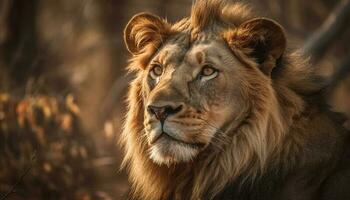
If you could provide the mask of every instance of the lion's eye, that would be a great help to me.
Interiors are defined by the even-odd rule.
[[[152,79],[156,79],[160,76],[162,75],[163,71],[163,69],[160,65],[156,64],[155,64],[150,71],[150,75]]]
[[[213,68],[209,66],[205,66],[205,68],[204,66],[201,72],[202,75],[205,76],[209,76],[213,74],[213,72],[214,74],[216,70]]]
[[[214,78],[218,75],[218,70],[214,68],[210,65],[205,65],[202,69],[200,73],[200,78],[201,76],[202,80],[208,80]]]

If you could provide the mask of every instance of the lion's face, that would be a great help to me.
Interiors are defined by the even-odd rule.
[[[221,141],[223,134],[227,139],[227,129],[234,129],[243,119],[250,109],[252,102],[250,93],[266,92],[265,99],[270,94],[268,77],[277,60],[283,53],[285,46],[285,40],[282,28],[271,20],[260,18],[249,20],[237,27],[222,23],[205,31],[205,25],[199,19],[196,28],[186,25],[186,20],[176,25],[172,25],[158,17],[147,13],[142,13],[132,18],[125,29],[125,40],[128,50],[134,55],[130,67],[136,69],[139,75],[137,81],[142,77],[141,91],[137,98],[142,97],[143,113],[143,130],[139,137],[148,142],[148,155],[155,163],[168,165],[180,162],[187,162],[196,158],[199,153],[210,146],[221,148],[225,141]],[[207,24],[215,24],[208,21]],[[196,32],[202,28],[202,31]]]
[[[165,45],[150,61],[144,72],[143,80],[144,104],[144,125],[147,138],[150,148],[150,158],[155,162],[161,164],[170,164],[176,162],[185,162],[194,158],[199,152],[207,147],[220,131],[224,132],[226,123],[235,116],[238,116],[245,106],[245,100],[242,95],[240,88],[244,87],[242,84],[242,75],[240,75],[244,70],[244,66],[235,58],[230,50],[225,45],[223,40],[201,41],[190,47],[186,47],[186,37],[184,42],[170,43]]]

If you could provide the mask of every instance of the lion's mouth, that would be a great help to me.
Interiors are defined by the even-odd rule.
[[[151,143],[151,145],[155,144],[158,140],[162,138],[166,138],[167,139],[183,145],[185,145],[193,148],[200,149],[204,147],[206,145],[203,143],[192,143],[184,141],[174,137],[167,133],[163,131],[161,134],[159,134],[156,138],[155,137]]]

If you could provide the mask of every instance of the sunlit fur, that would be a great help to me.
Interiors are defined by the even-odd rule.
[[[139,25],[136,41],[140,44],[137,48],[129,49],[134,55],[130,62],[129,69],[137,72],[137,76],[130,85],[127,102],[128,110],[120,143],[125,151],[123,166],[128,169],[134,197],[147,200],[174,199],[211,199],[239,176],[244,175],[248,181],[252,181],[263,174],[268,167],[280,165],[288,170],[303,161],[299,156],[307,140],[316,136],[307,134],[307,130],[318,126],[306,123],[307,119],[304,115],[307,104],[302,96],[317,92],[322,86],[306,60],[296,52],[285,52],[277,67],[282,68],[270,77],[262,73],[254,59],[248,57],[244,49],[229,49],[224,36],[229,35],[228,31],[253,17],[246,5],[237,4],[228,4],[215,0],[207,1],[199,1],[193,6],[191,16],[173,25],[161,19],[166,25],[157,26],[147,20]],[[184,32],[184,37],[177,37],[180,44],[191,44],[196,43],[196,48],[200,52],[201,41],[207,42],[206,38],[213,34],[222,38],[216,42],[211,42],[203,44],[225,56],[221,59],[234,66],[224,66],[235,68],[236,76],[229,81],[221,81],[226,85],[218,85],[217,89],[210,91],[210,97],[190,96],[192,104],[204,105],[203,101],[208,102],[207,112],[196,113],[192,105],[186,105],[187,118],[183,125],[173,125],[182,129],[188,129],[190,134],[181,136],[183,140],[204,142],[206,145],[204,149],[197,150],[164,140],[159,142],[167,143],[175,148],[162,145],[158,147],[149,144],[150,132],[154,129],[146,130],[149,125],[150,116],[145,111],[145,107],[154,96],[168,91],[169,98],[174,99],[180,97],[171,87],[170,80],[176,79],[178,84],[184,84],[186,78],[185,74],[174,74],[170,72],[163,77],[169,82],[160,80],[159,84],[152,90],[147,83],[149,64],[157,55],[173,55],[176,50],[181,57],[184,53],[174,47],[161,46],[170,38]],[[234,102],[227,99],[216,98],[224,90],[235,90],[238,94],[239,98]],[[189,121],[199,122],[200,133],[196,134],[192,130]],[[328,129],[332,132],[331,123],[326,119],[320,118],[324,130]],[[143,47],[142,43],[147,41],[147,34],[151,34],[155,42],[150,45]],[[162,147],[172,151],[169,155],[162,156]],[[161,31],[161,35],[154,34],[154,30],[162,27],[166,29]],[[213,107],[220,110],[215,114]],[[192,55],[189,59],[195,59],[196,55]],[[183,51],[189,51],[185,47]]]

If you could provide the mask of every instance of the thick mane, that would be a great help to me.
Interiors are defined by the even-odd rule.
[[[199,31],[203,31],[206,27],[225,26],[233,26],[231,25],[237,26],[243,22],[253,17],[254,17],[252,13],[250,8],[245,4],[241,3],[233,3],[229,1],[209,0],[196,0],[192,7],[190,21],[192,29]]]
[[[204,0],[197,0],[193,5],[190,19],[192,27],[198,29],[199,31],[203,31],[205,27],[211,27],[215,24],[217,24],[220,20],[222,12],[223,3],[222,1],[212,0],[202,1]]]
[[[308,61],[299,54],[286,52],[280,60],[276,70],[272,75],[273,79],[258,80],[254,77],[258,70],[253,70],[244,75],[248,81],[250,90],[246,91],[251,98],[251,110],[247,110],[247,115],[237,117],[229,126],[229,131],[219,139],[226,142],[220,150],[208,148],[203,155],[189,163],[179,164],[169,167],[156,165],[149,159],[146,139],[143,126],[144,104],[142,97],[142,86],[143,72],[139,73],[136,79],[131,83],[127,102],[128,110],[120,143],[125,152],[123,166],[129,170],[134,196],[149,200],[162,199],[168,199],[169,195],[175,196],[175,199],[201,199],[204,193],[208,199],[213,198],[231,182],[243,174],[251,177],[249,181],[254,181],[254,177],[259,177],[272,165],[285,162],[292,167],[298,160],[293,153],[300,150],[302,143],[285,142],[287,137],[292,141],[298,141],[300,136],[296,135],[288,135],[293,120],[300,119],[306,105],[301,95],[316,93],[321,89],[318,77],[309,66]],[[230,4],[217,0],[197,0],[192,9],[191,17],[172,25],[172,31],[182,31],[186,29],[193,29],[202,30],[209,26],[219,26],[238,25],[253,17],[248,7],[243,4]],[[138,65],[140,59],[144,59],[144,55],[135,55],[130,64],[132,66]],[[270,83],[269,89],[262,86]]]

